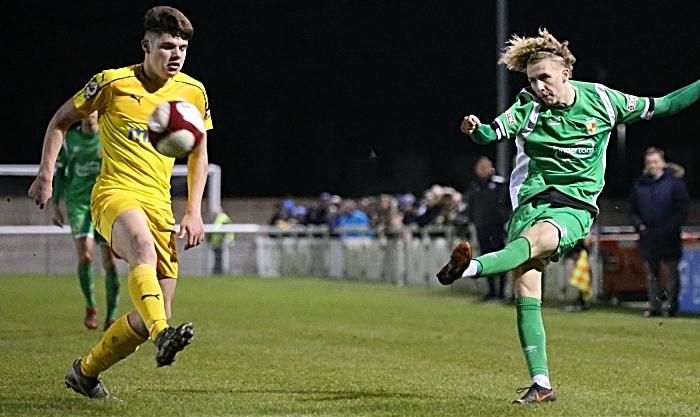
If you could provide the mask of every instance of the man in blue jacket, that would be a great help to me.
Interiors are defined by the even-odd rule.
[[[650,308],[644,315],[648,317],[664,315],[675,316],[678,310],[678,298],[680,287],[678,264],[682,254],[681,227],[687,218],[690,199],[686,186],[682,178],[684,174],[683,169],[678,166],[673,167],[665,162],[664,153],[660,148],[650,147],[645,151],[645,166],[643,175],[634,183],[631,194],[631,221],[640,236],[640,247],[647,274],[647,285]],[[665,267],[666,277],[665,298],[660,285],[660,266],[662,262]],[[664,298],[668,301],[668,309],[665,313],[662,307]]]
[[[347,199],[342,202],[339,210],[339,214],[333,221],[331,225],[334,228],[361,228],[365,227],[369,228],[370,224],[370,219],[367,214],[357,208],[357,203],[353,200]],[[363,236],[372,237],[373,233],[369,232],[351,231],[342,233],[342,237],[359,237]]]

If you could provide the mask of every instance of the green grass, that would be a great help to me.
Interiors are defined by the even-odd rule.
[[[82,328],[83,309],[77,278],[65,276],[0,276],[0,415],[74,416],[331,415],[403,416],[407,415],[524,416],[537,415],[566,416],[687,416],[700,414],[700,336],[697,319],[686,317],[666,321],[640,318],[639,311],[595,309],[581,314],[564,314],[559,306],[544,309],[551,375],[559,400],[555,403],[524,407],[510,404],[517,396],[514,390],[530,383],[518,340],[513,306],[476,304],[471,296],[455,292],[303,278],[181,278],[175,300],[173,324],[189,321],[196,323],[196,338],[171,367],[156,369],[150,344],[103,374],[107,388],[125,404],[86,399],[64,388],[63,377],[73,359],[86,353],[100,339],[102,332]],[[120,311],[124,312],[131,306],[124,284]],[[103,281],[97,280],[98,294],[103,307]]]

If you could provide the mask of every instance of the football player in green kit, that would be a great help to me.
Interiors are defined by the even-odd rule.
[[[119,296],[120,284],[113,255],[104,238],[95,231],[90,212],[90,196],[98,174],[100,173],[102,156],[97,112],[94,112],[81,121],[78,126],[68,131],[57,160],[52,199],[54,210],[53,223],[62,227],[64,223],[64,216],[59,204],[62,195],[65,199],[68,217],[79,257],[78,266],[78,274],[81,288],[86,300],[86,313],[84,324],[89,329],[96,329],[98,325],[98,317],[94,293],[93,256],[96,242],[101,248],[102,261],[105,271],[107,310],[104,325],[104,331],[114,322]]]
[[[462,132],[470,135],[474,143],[485,144],[514,139],[517,149],[516,164],[511,176],[510,189],[513,212],[508,223],[508,245],[502,250],[471,259],[471,249],[467,243],[460,243],[453,252],[449,262],[437,275],[441,284],[448,285],[463,276],[473,278],[498,275],[513,270],[518,333],[531,378],[531,385],[523,390],[525,394],[514,402],[519,404],[536,403],[556,400],[556,395],[550,383],[546,352],[546,339],[541,313],[541,278],[544,267],[550,262],[555,262],[585,238],[598,211],[596,201],[603,188],[606,163],[606,150],[610,135],[615,125],[673,115],[688,107],[700,98],[700,80],[660,98],[640,97],[624,94],[600,84],[571,80],[575,59],[568,47],[568,42],[560,42],[542,28],[538,36],[527,38],[513,37],[499,61],[510,70],[526,73],[530,86],[519,93],[514,104],[490,124],[483,124],[474,114],[465,117],[461,125]]]

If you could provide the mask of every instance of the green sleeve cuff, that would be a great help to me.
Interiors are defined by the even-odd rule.
[[[478,144],[486,144],[497,141],[497,135],[491,126],[486,124],[483,124],[478,128],[470,135],[473,141]]]

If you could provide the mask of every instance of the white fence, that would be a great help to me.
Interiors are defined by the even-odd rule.
[[[420,287],[445,288],[437,281],[435,274],[449,258],[452,248],[460,241],[448,230],[438,233],[431,229],[424,229],[421,234],[406,238],[406,229],[390,235],[374,230],[374,237],[352,237],[342,238],[325,228],[305,228],[283,229],[251,224],[239,224],[222,226],[206,225],[205,232],[234,232],[237,240],[233,247],[222,247],[224,275],[257,275],[263,277],[296,276],[309,276]],[[0,273],[26,274],[49,273],[75,273],[77,257],[69,229],[52,226],[0,226]],[[205,244],[187,251],[183,251],[183,242],[179,242],[180,275],[209,275],[214,267],[212,249]],[[577,293],[567,282],[574,264],[570,261],[550,265],[546,272],[545,298],[574,299]],[[457,288],[484,293],[487,288],[486,280],[461,279],[452,285]],[[594,278],[594,293],[598,292],[602,268],[595,255],[590,260]],[[127,269],[126,264],[120,260],[119,268],[124,274]],[[101,268],[96,256],[95,264],[98,274]]]

